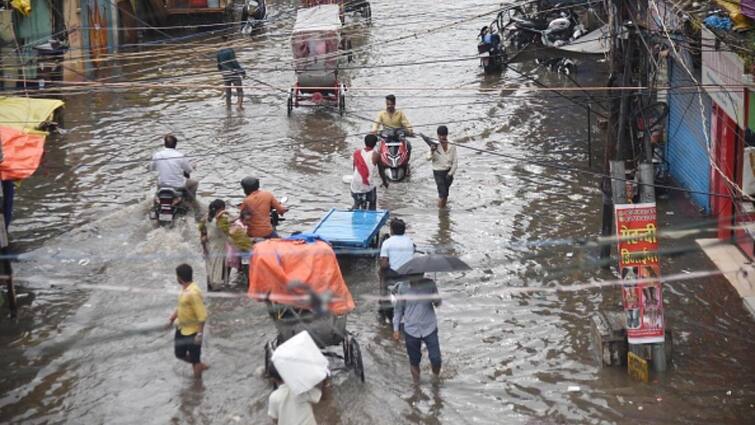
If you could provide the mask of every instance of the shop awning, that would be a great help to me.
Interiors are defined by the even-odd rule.
[[[0,97],[0,139],[3,156],[0,165],[0,180],[4,181],[25,179],[32,175],[39,166],[44,152],[44,145],[47,133],[40,129],[42,124],[52,119],[54,111],[64,105],[61,100],[6,96],[8,97]]]
[[[43,123],[52,119],[54,111],[64,105],[62,101],[55,99],[46,99],[23,97],[0,97],[0,127],[8,127],[21,130],[34,131],[38,131]]]
[[[27,178],[33,174],[39,166],[44,152],[44,146],[46,135],[40,132],[30,132],[8,127],[0,127],[0,139],[2,143],[3,159],[0,163],[0,180],[6,181],[11,180],[22,180]]]

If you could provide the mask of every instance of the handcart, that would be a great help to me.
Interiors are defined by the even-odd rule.
[[[265,302],[278,334],[276,338],[266,343],[264,349],[266,374],[269,370],[272,355],[277,346],[305,329],[326,356],[344,362],[342,366],[330,370],[346,369],[352,371],[364,382],[364,370],[361,349],[355,337],[347,329],[347,316],[356,306],[343,278],[334,251],[326,242],[312,238],[298,240],[284,239],[273,239],[255,244],[251,257],[249,295],[256,300]],[[331,349],[340,345],[342,349],[341,355]]]
[[[337,255],[377,255],[381,237],[380,231],[389,219],[390,213],[386,210],[359,210],[337,209],[333,208],[317,224],[311,233],[330,243]]]

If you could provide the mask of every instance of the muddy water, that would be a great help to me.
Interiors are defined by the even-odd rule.
[[[452,22],[495,8],[497,1],[434,2],[426,0],[408,2],[374,1],[374,25],[354,29],[356,47],[363,46],[344,73],[351,90],[345,118],[326,110],[298,109],[287,119],[283,92],[263,88],[249,92],[245,111],[226,111],[218,90],[205,87],[168,87],[70,95],[66,103],[66,134],[50,143],[45,168],[21,186],[13,229],[17,246],[26,253],[16,268],[17,282],[35,294],[15,324],[2,321],[1,350],[5,366],[0,385],[0,417],[10,423],[266,423],[266,400],[272,388],[258,377],[264,342],[274,337],[273,327],[261,307],[242,298],[209,298],[210,320],[204,355],[211,367],[200,384],[172,356],[172,334],[159,329],[175,304],[174,266],[189,261],[204,282],[197,234],[192,218],[172,229],[154,229],[146,217],[152,179],[144,161],[159,147],[161,134],[172,131],[180,138],[179,148],[195,162],[202,200],[240,200],[238,181],[247,174],[261,175],[263,187],[289,199],[292,209],[281,231],[307,230],[329,207],[349,205],[348,188],[340,180],[350,169],[350,155],[370,126],[362,117],[373,117],[382,106],[382,96],[393,90],[415,127],[430,134],[438,123],[449,123],[452,139],[468,146],[522,158],[552,161],[560,165],[586,167],[586,116],[581,106],[537,89],[513,71],[500,78],[485,78],[473,60],[397,68],[371,66],[463,56],[474,53],[474,36],[487,17],[449,26]],[[409,232],[422,250],[456,254],[475,267],[464,275],[437,276],[445,304],[438,310],[444,366],[441,382],[412,387],[403,347],[391,341],[389,330],[377,323],[372,295],[376,293],[375,265],[367,260],[344,262],[343,272],[359,305],[348,325],[363,347],[367,383],[342,373],[336,375],[333,397],[315,408],[323,424],[597,423],[751,423],[755,420],[755,331],[735,292],[719,277],[669,283],[666,292],[668,319],[676,338],[673,370],[650,386],[634,383],[619,371],[598,368],[590,353],[590,316],[601,308],[618,309],[618,290],[610,288],[565,292],[510,292],[510,288],[551,288],[613,277],[589,264],[593,254],[568,240],[597,235],[600,200],[593,177],[459,148],[460,164],[448,212],[437,212],[431,167],[416,153],[410,179],[380,191],[380,205],[409,222]],[[284,90],[294,82],[286,36],[292,25],[293,2],[271,1],[273,21],[255,38],[233,40],[238,55],[254,78]],[[164,83],[217,84],[212,48],[188,53],[179,46],[169,57],[154,54],[103,72],[121,74],[121,79],[150,79]],[[659,203],[665,227],[702,219],[681,198]],[[666,274],[713,268],[701,253],[693,252],[664,261]],[[579,84],[600,85],[606,78],[601,62],[580,62]],[[568,81],[525,64],[520,70],[533,73],[550,85],[572,85]],[[434,32],[394,44],[389,40],[430,29]],[[694,246],[690,240],[661,242],[673,246]],[[144,292],[119,292],[124,286]],[[501,91],[505,84],[523,88]]]

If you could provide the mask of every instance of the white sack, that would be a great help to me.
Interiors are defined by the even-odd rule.
[[[307,331],[302,331],[279,346],[272,355],[272,362],[283,380],[296,395],[301,394],[309,390],[329,376],[328,361],[317,346]]]

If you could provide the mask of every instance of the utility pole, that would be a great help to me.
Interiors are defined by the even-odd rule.
[[[603,235],[607,237],[613,236],[614,228],[613,220],[615,206],[632,202],[627,193],[627,161],[632,160],[631,152],[638,151],[634,146],[638,141],[636,137],[627,137],[634,134],[631,119],[630,99],[639,94],[628,91],[625,87],[634,86],[647,80],[643,73],[647,72],[641,50],[647,48],[640,32],[647,19],[647,2],[643,0],[610,0],[609,9],[609,24],[611,32],[611,55],[609,88],[621,84],[618,98],[614,98],[616,93],[611,91],[612,99],[610,106],[606,148],[604,162],[606,174],[610,175],[610,185],[606,184],[605,177],[602,186],[604,193]],[[643,117],[643,137],[639,140],[644,146],[645,155],[641,158],[635,158],[631,165],[639,183],[639,201],[643,204],[655,204],[654,178],[655,170],[652,161],[652,147],[648,147],[647,118]],[[664,325],[662,342],[640,343],[635,336],[635,343],[628,344],[628,351],[643,359],[650,359],[653,369],[658,372],[666,371],[671,345],[670,335]],[[627,287],[631,292],[643,287],[656,288],[647,282],[636,286],[631,281],[639,279],[639,275],[633,275]],[[662,312],[661,283],[657,281],[658,293],[649,300],[661,302],[659,309]],[[648,253],[658,268],[658,252]],[[610,257],[610,244],[603,247],[605,258]],[[656,234],[654,229],[652,235],[645,237],[656,243]],[[623,264],[637,264],[622,258]],[[642,300],[649,296],[642,292]],[[626,270],[621,270],[622,279]],[[657,226],[653,218],[653,229]],[[635,314],[639,314],[639,310],[632,310]],[[630,329],[636,329],[636,322]],[[623,267],[629,270],[635,267]],[[626,322],[627,330],[631,326]],[[647,275],[643,274],[646,281]]]
[[[608,118],[603,164],[604,176],[601,181],[600,188],[603,196],[602,215],[602,225],[601,234],[605,240],[613,236],[613,207],[611,185],[611,161],[616,159],[617,147],[624,125],[619,123],[625,119],[620,113],[622,102],[613,98],[615,92],[609,88],[616,86],[617,81],[624,81],[624,75],[619,76],[626,68],[623,41],[621,37],[623,33],[623,24],[625,20],[623,4],[623,0],[610,0],[608,9],[611,46],[610,51],[608,95],[612,99],[609,103]],[[600,259],[604,268],[610,268],[611,242],[606,242],[601,246]]]
[[[15,319],[17,315],[17,301],[15,288],[12,276],[12,267],[10,259],[8,257],[9,252],[8,251],[9,239],[7,233],[4,217],[4,211],[3,202],[4,198],[0,195],[0,254],[3,258],[0,258],[0,282],[5,283],[7,291],[8,306],[10,311],[10,318]]]
[[[656,203],[654,184],[655,169],[652,162],[644,162],[639,165],[640,189],[640,203]],[[662,342],[649,344],[649,352],[648,354],[645,347],[630,345],[628,350],[639,354],[645,350],[645,358],[650,357],[652,362],[653,369],[658,372],[662,372],[666,371],[668,362],[667,355],[666,341]],[[665,330],[664,338],[667,338],[668,330]],[[659,280],[658,285],[662,286]]]
[[[642,99],[646,94],[626,87],[648,86],[648,56],[651,50],[642,32],[647,20],[647,0],[606,0],[609,15],[610,43],[609,113],[603,162],[604,176],[600,182],[603,195],[602,234],[605,241],[611,240],[616,231],[619,273],[623,282],[621,289],[623,307],[621,311],[600,311],[593,319],[593,333],[597,338],[598,355],[605,366],[627,365],[629,374],[648,383],[648,364],[657,372],[666,371],[673,341],[670,330],[665,326],[657,235],[657,225],[654,184],[655,169],[652,160],[652,147],[649,143],[648,117],[642,116],[642,137],[638,138],[633,116],[637,110],[644,111]],[[611,242],[601,245],[601,263],[606,268],[610,267]],[[639,205],[632,205],[636,190],[629,191],[628,176],[633,175],[639,182]],[[642,157],[633,157],[634,152],[645,151]]]

